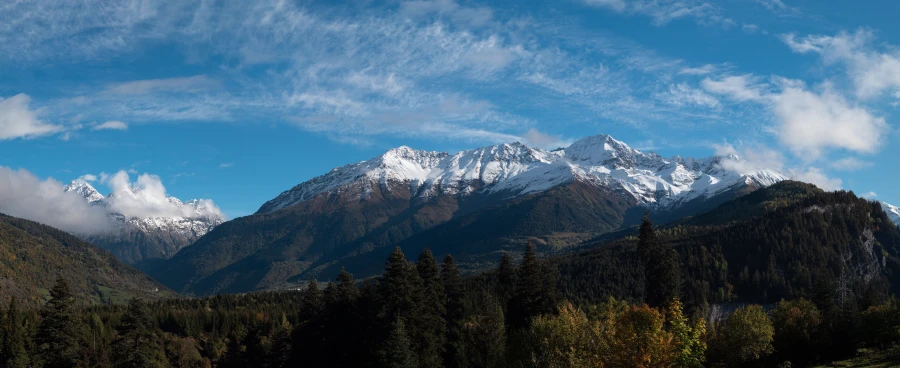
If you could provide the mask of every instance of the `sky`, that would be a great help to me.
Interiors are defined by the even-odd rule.
[[[752,167],[775,169],[830,190],[847,189],[869,198],[900,205],[899,124],[895,113],[900,102],[900,2],[885,0],[846,1],[774,0],[562,0],[556,2],[432,0],[390,1],[66,1],[14,0],[0,2],[0,159],[0,187],[10,192],[0,197],[6,204],[49,193],[76,178],[90,179],[103,193],[122,185],[147,188],[183,199],[208,198],[229,218],[251,214],[280,192],[338,166],[367,159],[399,145],[450,152],[515,141],[551,150],[586,136],[606,133],[638,149],[663,154],[699,157],[736,152]]]

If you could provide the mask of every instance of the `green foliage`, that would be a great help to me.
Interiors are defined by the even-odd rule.
[[[823,318],[815,304],[808,300],[802,298],[793,300],[783,300],[777,303],[771,314],[774,330],[774,347],[779,360],[791,362],[799,366],[804,365],[815,359],[822,332]]]
[[[643,261],[645,278],[645,302],[652,307],[663,307],[679,297],[680,281],[677,253],[667,244],[661,244],[647,212],[644,217],[640,230],[637,248],[640,256]]]
[[[130,300],[119,330],[120,335],[113,344],[114,362],[117,367],[132,368],[141,368],[162,367],[166,366],[166,359],[160,344],[160,338],[155,331],[156,327],[151,319],[151,314],[147,305],[137,298]]]
[[[385,342],[382,354],[382,367],[387,368],[413,368],[419,366],[416,355],[413,351],[411,342],[404,323],[402,319],[397,319],[393,324],[388,338]]]
[[[773,344],[775,332],[772,323],[761,306],[757,305],[751,305],[738,309],[721,324],[717,327],[714,339],[714,353],[716,358],[720,359],[730,366],[736,366],[756,362],[768,356],[774,351]]]

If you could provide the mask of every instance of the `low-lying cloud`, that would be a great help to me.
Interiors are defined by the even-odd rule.
[[[23,218],[43,223],[72,233],[87,234],[102,232],[111,228],[109,217],[104,209],[91,206],[79,194],[72,192],[64,192],[64,185],[51,178],[42,180],[24,169],[16,170],[5,167],[0,167],[0,212],[11,216]]]
[[[171,218],[175,217],[196,218],[210,216],[224,219],[224,215],[215,205],[212,200],[204,199],[198,200],[197,207],[182,204],[173,198],[168,196],[160,178],[155,175],[145,173],[138,176],[136,182],[131,182],[128,172],[120,171],[111,175],[101,175],[101,182],[106,184],[112,192],[105,201],[111,212],[123,214],[127,217],[147,218],[154,217]]]

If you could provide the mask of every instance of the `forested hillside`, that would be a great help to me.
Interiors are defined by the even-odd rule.
[[[900,290],[900,230],[890,221],[879,203],[860,198],[849,192],[824,192],[810,185],[796,182],[783,182],[726,203],[715,210],[662,227],[659,232],[660,240],[678,251],[683,278],[681,287],[686,305],[705,307],[709,303],[738,302],[773,303],[783,298],[816,298],[827,292],[863,302],[881,299]],[[611,296],[628,300],[643,299],[642,274],[636,248],[637,236],[632,235],[595,245],[591,251],[558,259],[563,294],[575,301],[596,302]]]
[[[69,280],[74,293],[80,301],[91,303],[121,302],[132,297],[155,298],[175,296],[172,292],[149,277],[118,260],[105,250],[87,243],[72,235],[45,225],[0,214],[0,295],[3,303],[9,302],[14,297],[19,299],[19,303],[37,305],[43,301],[54,282],[59,276]]]

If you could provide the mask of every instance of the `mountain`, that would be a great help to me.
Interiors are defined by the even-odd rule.
[[[237,292],[286,287],[318,274],[329,275],[342,264],[362,277],[378,273],[379,265],[394,244],[413,251],[427,245],[438,251],[452,251],[462,263],[472,267],[497,257],[496,252],[533,240],[554,250],[574,246],[599,235],[636,223],[645,209],[650,209],[656,218],[674,219],[708,210],[726,201],[786,179],[773,170],[735,170],[743,161],[736,155],[701,158],[663,157],[654,153],[644,153],[606,135],[584,138],[565,148],[549,151],[516,143],[491,146],[450,154],[399,147],[373,159],[341,167],[298,185],[262,205],[256,214],[223,223],[164,263],[146,269],[153,277],[174,289],[197,294]]]
[[[119,209],[122,203],[150,203],[159,202],[160,198],[149,197],[139,188],[128,188],[114,192],[107,196],[103,196],[89,183],[83,180],[74,180],[64,187],[64,191],[77,193],[94,206],[100,207],[105,209],[112,224],[110,230],[99,233],[82,235],[84,239],[109,251],[122,261],[132,264],[161,259],[167,259],[208,232],[214,227],[224,222],[224,216],[207,200],[194,200],[183,202],[174,197],[164,196],[164,202],[150,209],[140,208],[144,214],[123,214]],[[164,212],[155,207],[164,207]]]
[[[13,296],[29,304],[38,304],[44,299],[58,276],[66,279],[79,299],[89,303],[116,301],[135,296],[152,299],[175,296],[171,291],[144,274],[118,260],[108,252],[60,230],[34,222],[0,214],[0,287],[4,304]]]
[[[785,181],[728,202],[711,211],[657,228],[660,241],[669,245],[679,252],[685,303],[702,306],[707,303],[740,302],[769,303],[801,297],[813,300],[821,297],[821,289],[843,290],[848,298],[856,297],[860,302],[870,302],[900,291],[900,227],[882,225],[892,223],[881,207],[850,192],[825,192],[807,183]],[[643,282],[637,249],[637,229],[632,229],[613,240],[592,244],[589,251],[562,256],[558,260],[561,290],[568,299],[582,302],[600,302],[611,296],[637,301],[642,300]]]
[[[881,203],[888,215],[894,223],[900,226],[900,207],[894,206],[885,202],[881,202]]]

